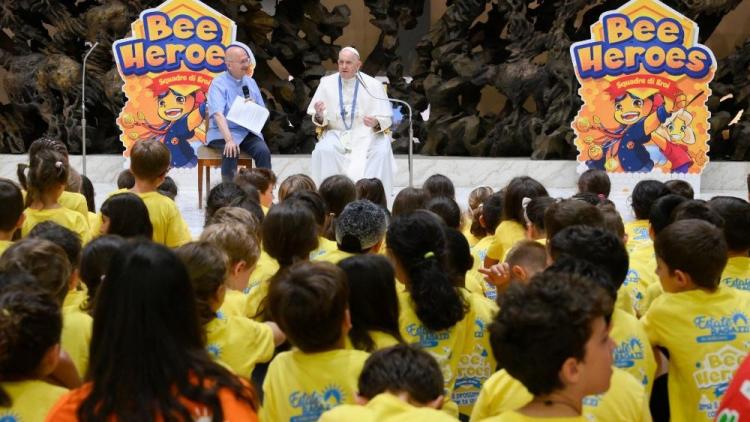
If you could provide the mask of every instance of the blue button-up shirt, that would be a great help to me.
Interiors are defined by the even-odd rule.
[[[223,114],[226,117],[232,104],[237,96],[244,97],[242,87],[246,85],[249,89],[251,99],[257,104],[265,107],[259,88],[255,81],[251,78],[245,75],[241,80],[237,80],[226,71],[215,78],[214,78],[209,88],[207,101],[210,120],[207,136],[207,141],[211,141],[224,138],[217,125],[213,115],[218,112]],[[227,119],[228,126],[234,142],[238,144],[251,132],[247,129],[228,120]],[[258,134],[262,138],[262,134]]]

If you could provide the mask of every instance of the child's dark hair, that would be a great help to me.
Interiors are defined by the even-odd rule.
[[[303,174],[295,174],[288,177],[283,181],[281,183],[279,187],[278,194],[279,202],[283,201],[290,195],[295,192],[304,191],[309,191],[318,192],[314,180],[307,175]]]
[[[157,191],[163,195],[168,197],[174,201],[178,193],[178,187],[174,180],[170,176],[166,176],[163,183],[158,186]]]
[[[59,246],[49,240],[37,238],[25,238],[16,242],[7,249],[0,258],[0,271],[25,271],[35,278],[39,286],[52,295],[62,304],[68,291],[68,283],[71,275],[72,269],[64,250]]]
[[[723,228],[725,223],[721,215],[709,207],[706,201],[702,200],[688,200],[681,203],[673,210],[672,217],[672,222],[688,219],[696,219],[706,221],[721,229]]]
[[[328,212],[332,217],[329,221],[329,225],[324,229],[325,237],[335,241],[335,220],[347,204],[356,200],[356,188],[353,182],[347,176],[341,175],[334,175],[327,178],[320,184],[319,192],[327,204]]]
[[[687,273],[697,286],[710,290],[715,290],[719,283],[721,275],[727,261],[727,245],[721,230],[705,220],[687,219],[674,222],[661,231],[657,236],[654,245],[656,256],[662,260],[668,267],[670,272],[677,270]]]
[[[455,188],[453,182],[447,177],[441,174],[435,174],[428,177],[423,184],[422,188],[427,194],[429,198],[443,197],[453,199],[455,200]]]
[[[166,145],[156,140],[145,140],[136,142],[132,146],[130,152],[130,158],[131,160],[130,169],[136,179],[153,180],[165,175],[169,168],[171,160],[171,155]]]
[[[674,210],[682,203],[687,201],[687,199],[679,195],[673,194],[669,194],[661,197],[654,201],[649,214],[649,224],[655,235],[672,223]]]
[[[305,353],[313,353],[333,349],[342,338],[342,327],[346,312],[349,292],[345,273],[342,269],[328,262],[312,262],[302,261],[283,269],[271,278],[267,301],[272,318],[276,322],[292,344]]]
[[[173,251],[185,266],[195,294],[198,316],[203,326],[215,318],[216,314],[211,307],[211,300],[215,298],[217,292],[224,283],[227,273],[227,256],[220,248],[207,241],[189,242]]]
[[[564,274],[543,272],[534,276],[528,285],[512,284],[499,301],[500,310],[489,328],[493,353],[501,367],[523,384],[532,395],[537,396],[549,394],[564,387],[558,375],[564,362],[571,357],[581,361],[585,356],[585,347],[592,334],[592,324],[597,319],[611,314],[613,303],[608,294],[590,279],[574,274]]]
[[[386,194],[381,180],[377,178],[365,178],[358,180],[355,184],[357,199],[366,199],[380,206],[384,209],[388,209]]]
[[[582,193],[587,192],[597,195],[602,195],[606,198],[609,196],[611,188],[611,182],[607,173],[602,170],[592,169],[588,169],[580,175],[577,184],[578,188],[578,192]]]
[[[619,283],[614,283],[605,268],[589,261],[566,255],[556,260],[553,264],[546,268],[544,272],[553,274],[560,273],[573,274],[587,278],[593,281],[605,290],[609,295],[614,303],[617,298],[617,292]],[[611,320],[611,315],[605,315],[605,320],[609,323]]]
[[[432,402],[443,394],[444,379],[439,365],[433,356],[413,345],[399,344],[374,352],[366,361],[358,380],[358,395],[370,399],[386,391],[393,394],[407,393],[410,399],[419,404],[426,404]]]
[[[242,189],[239,185],[233,182],[223,182],[216,185],[210,190],[206,200],[205,213],[205,225],[207,225],[212,215],[220,208],[230,206],[235,206],[248,195],[246,191]]]
[[[49,349],[59,343],[62,329],[62,319],[60,306],[50,294],[39,287],[25,286],[15,284],[3,288],[0,292],[0,347],[0,376],[4,382],[9,381],[17,381],[34,378],[41,362]],[[12,407],[12,398],[0,388],[0,406],[7,407]]]
[[[291,265],[295,262],[308,259],[310,253],[318,247],[318,231],[313,214],[307,207],[297,204],[287,204],[283,202],[271,208],[263,223],[262,228],[263,249],[283,267]]]
[[[242,187],[251,186],[256,189],[259,193],[266,192],[268,188],[274,186],[277,180],[276,176],[271,169],[263,168],[240,168],[233,181]]]
[[[69,164],[68,150],[65,144],[59,140],[44,136],[33,141],[30,145],[28,151],[29,165],[20,162],[17,167],[17,176],[22,189],[29,190],[29,186],[25,172],[28,167],[35,161],[39,152],[51,150],[61,154],[66,164]]]
[[[460,287],[464,287],[465,277],[467,271],[471,270],[474,261],[469,244],[464,235],[456,229],[448,227],[445,228],[446,250],[446,270],[456,286]]]
[[[460,292],[446,272],[445,233],[439,218],[429,211],[418,210],[411,213],[397,217],[388,228],[386,242],[390,251],[404,270],[408,279],[406,283],[419,320],[429,329],[433,331],[446,330],[462,320],[468,308]]]
[[[478,238],[483,238],[489,234],[486,228],[483,227],[480,222],[480,218],[484,202],[493,194],[493,189],[488,186],[480,186],[471,191],[468,200],[468,215],[471,219],[471,224],[469,230],[471,234]]]
[[[575,199],[584,201],[593,205],[597,205],[601,204],[605,200],[607,200],[607,198],[603,196],[599,196],[593,193],[589,192],[579,192],[571,196],[571,199]]]
[[[125,169],[118,174],[117,181],[117,185],[118,189],[132,189],[135,185],[135,177],[130,169]]]
[[[63,155],[56,151],[51,149],[39,151],[36,155],[29,168],[28,175],[26,206],[28,206],[35,201],[40,199],[43,193],[67,183],[69,172],[67,161]]]
[[[351,317],[352,327],[348,335],[355,349],[371,352],[375,350],[376,345],[368,332],[373,330],[387,333],[399,341],[403,341],[399,329],[399,305],[396,291],[394,269],[385,257],[376,255],[358,255],[339,261],[338,266],[346,273],[349,293],[348,301]]]
[[[384,210],[379,206],[367,200],[357,200],[348,204],[336,219],[335,228],[335,239],[339,249],[346,252],[353,253],[366,253],[384,239],[387,226],[386,215]]]
[[[143,237],[147,239],[151,239],[153,234],[153,229],[148,210],[144,202],[138,195],[128,192],[123,192],[111,196],[105,200],[101,207],[100,211],[102,215],[108,217],[110,222],[107,234],[117,235],[127,238]]]
[[[601,211],[604,221],[604,228],[617,236],[621,239],[623,239],[625,235],[625,230],[623,221],[621,216],[614,205],[603,203],[596,207]]]
[[[0,201],[3,205],[0,208],[0,230],[6,232],[10,231],[15,229],[18,222],[24,209],[24,203],[22,193],[18,185],[8,179],[0,178]]]
[[[524,217],[523,198],[528,198],[533,199],[540,196],[548,196],[547,191],[542,184],[530,177],[526,176],[514,177],[504,189],[503,208],[503,221],[510,220],[518,223],[525,227],[526,222]]]
[[[601,228],[604,228],[604,218],[601,211],[595,206],[583,201],[575,199],[568,199],[557,201],[549,206],[545,212],[545,228],[547,239],[552,239],[558,232],[567,227],[577,225],[584,225]]]
[[[671,193],[679,195],[691,200],[694,199],[694,191],[691,185],[687,181],[677,179],[673,179],[665,182],[665,186],[669,189]]]
[[[446,226],[451,228],[458,229],[461,227],[461,210],[455,200],[449,197],[439,196],[431,197],[424,208],[438,215]]]
[[[606,229],[580,225],[565,228],[556,234],[550,241],[549,248],[551,257],[555,260],[567,256],[587,261],[602,267],[607,273],[611,279],[615,288],[613,292],[615,294],[626,278],[629,267],[629,257],[621,238]]]
[[[72,269],[78,269],[81,258],[82,243],[78,234],[52,221],[43,221],[32,228],[28,235],[31,238],[39,238],[48,240],[61,247],[65,252]]]
[[[325,202],[318,192],[314,191],[300,191],[290,194],[284,201],[296,201],[301,205],[307,207],[313,214],[317,225],[321,231],[325,225],[326,219],[328,214],[327,211],[327,207]]]
[[[750,203],[740,198],[725,196],[716,196],[708,202],[709,207],[719,214],[724,220],[724,234],[727,245],[730,252],[747,252],[750,247]]]
[[[92,213],[96,213],[95,198],[95,192],[93,184],[89,178],[85,175],[81,175],[82,182],[81,193],[86,199],[87,207],[88,211]]]
[[[406,187],[398,192],[394,200],[392,208],[392,216],[395,217],[402,214],[407,214],[418,209],[424,209],[429,198],[427,193],[423,188]]]
[[[553,198],[546,196],[541,196],[530,200],[525,208],[525,215],[529,223],[530,223],[539,231],[543,233],[545,232],[544,216],[546,211],[555,201]]]
[[[484,225],[488,235],[494,233],[502,218],[504,191],[499,191],[491,195],[482,203],[481,216],[484,221]]]
[[[80,270],[80,274],[81,281],[87,286],[87,300],[83,308],[88,312],[92,312],[95,305],[96,294],[111,263],[113,256],[128,244],[126,240],[120,236],[108,235],[104,235],[95,238],[84,247],[82,252]]]
[[[651,207],[656,200],[661,197],[671,193],[664,183],[654,180],[640,180],[634,188],[631,196],[632,206],[636,219],[642,220],[644,219],[648,219],[650,213]]]

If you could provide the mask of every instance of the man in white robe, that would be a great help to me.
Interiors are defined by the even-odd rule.
[[[355,182],[362,178],[377,178],[381,180],[388,196],[392,194],[393,182],[396,166],[391,147],[390,127],[392,123],[392,108],[385,91],[382,83],[374,78],[359,72],[361,64],[359,54],[353,47],[345,47],[340,52],[338,62],[338,73],[321,78],[320,83],[308,108],[308,114],[312,116],[313,123],[322,129],[322,134],[312,154],[312,177],[318,185],[327,177],[338,174],[345,174]]]

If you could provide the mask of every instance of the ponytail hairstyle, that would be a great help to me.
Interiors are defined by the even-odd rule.
[[[503,212],[502,221],[514,221],[525,227],[526,223],[524,216],[523,198],[527,197],[531,199],[541,196],[549,196],[544,186],[533,178],[526,176],[522,176],[513,178],[506,187],[503,200]]]
[[[44,136],[32,142],[28,149],[29,163],[33,163],[40,151],[49,150],[53,150],[63,155],[65,164],[68,164],[68,150],[64,143],[58,140]],[[19,163],[17,167],[17,176],[20,184],[23,189],[28,190],[28,181],[25,172],[31,164]]]
[[[60,306],[50,294],[40,287],[13,282],[4,286],[0,295],[0,378],[3,382],[30,379],[49,374],[37,374],[40,364],[49,350],[61,341],[62,319]],[[0,388],[0,407],[12,407],[12,398]],[[8,277],[15,278],[9,273]]]
[[[49,149],[38,152],[31,164],[28,172],[27,187],[26,208],[36,200],[40,200],[42,195],[46,192],[59,187],[60,185],[65,186],[67,182],[69,174],[69,168],[66,157],[54,150]]]
[[[397,217],[388,229],[386,241],[389,252],[405,272],[407,287],[414,305],[417,317],[429,330],[438,331],[448,329],[463,319],[469,308],[448,274],[446,264],[446,241],[443,225],[438,217],[426,210],[418,210],[411,213]]]
[[[471,234],[478,238],[482,238],[490,234],[486,228],[481,225],[480,221],[480,217],[482,214],[483,203],[494,193],[492,188],[488,186],[480,186],[471,191],[469,195],[467,215],[471,221],[470,230]]]

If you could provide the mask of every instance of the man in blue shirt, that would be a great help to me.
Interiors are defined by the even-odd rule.
[[[269,149],[261,134],[254,134],[247,129],[226,119],[229,109],[237,97],[244,97],[243,87],[248,87],[250,99],[259,105],[265,106],[257,84],[251,77],[247,76],[248,68],[254,64],[249,49],[238,43],[234,43],[225,50],[225,59],[226,71],[213,79],[208,91],[208,108],[210,119],[209,129],[206,137],[209,141],[208,146],[223,151],[221,171],[223,181],[232,181],[237,167],[237,160],[241,151],[251,155],[257,167],[271,168],[271,158]]]

